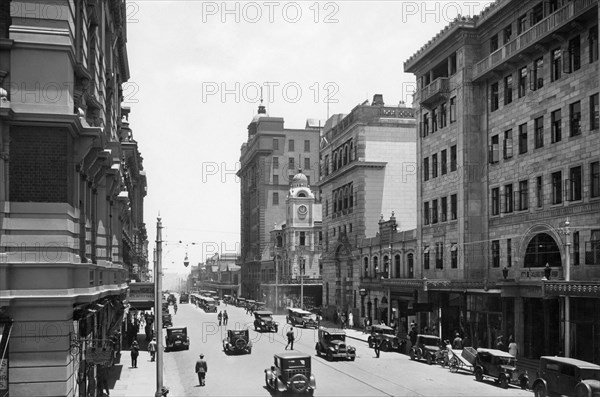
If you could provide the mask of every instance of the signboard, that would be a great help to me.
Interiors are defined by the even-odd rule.
[[[9,359],[5,358],[0,361],[0,391],[7,391],[8,389],[8,360]]]
[[[99,364],[110,365],[112,360],[113,355],[113,351],[112,347],[102,348],[92,348],[86,348],[86,361],[95,364]]]
[[[154,301],[154,283],[131,283],[129,286],[129,301]]]

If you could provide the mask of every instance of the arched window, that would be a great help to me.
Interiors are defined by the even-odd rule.
[[[352,182],[349,186],[348,190],[349,192],[349,208],[352,208],[354,205],[353,189],[353,185]]]
[[[347,186],[346,188],[344,188],[343,204],[343,208],[344,210],[348,208],[349,200],[348,193],[349,191]]]
[[[306,198],[306,194],[303,192],[299,192],[301,193],[298,193],[297,197],[302,198]]]
[[[337,169],[337,152],[334,152],[333,155],[333,170],[331,171],[336,171]]]
[[[524,265],[526,267],[544,267],[547,262],[552,267],[562,266],[562,261],[559,247],[551,236],[545,233],[540,233],[533,238],[528,245],[526,251]]]
[[[341,149],[339,150],[338,151],[338,168],[341,168],[342,166],[342,153]]]
[[[325,216],[329,216],[329,210],[328,203],[328,199],[326,199],[325,202]]]
[[[373,276],[376,277],[378,272],[379,272],[378,257],[376,256],[374,257],[373,258]]]
[[[386,254],[383,258],[383,272],[385,273],[384,277],[388,277],[389,273],[389,258]]]
[[[282,238],[281,236],[278,236],[276,237],[277,247],[282,247]]]
[[[324,169],[324,174],[326,177],[329,173],[329,155],[327,155],[325,156]]]
[[[337,192],[335,192],[333,196],[333,213],[335,214],[337,211]]]
[[[343,165],[346,165],[348,162],[348,154],[349,156],[348,147],[347,143],[344,147],[343,154]]]
[[[397,278],[401,278],[402,274],[401,275],[401,270],[400,255],[398,254],[396,255],[395,255],[394,259],[395,277]]]
[[[414,255],[411,253],[410,252],[407,256],[408,277],[409,278],[414,278]]]
[[[352,140],[350,143],[350,152],[349,157],[350,155],[350,161],[354,161],[355,159],[354,152],[354,148]]]
[[[364,260],[364,277],[368,277],[369,275],[369,262],[368,257],[365,257]]]
[[[341,189],[338,193],[338,211],[341,211],[342,209],[342,193]]]

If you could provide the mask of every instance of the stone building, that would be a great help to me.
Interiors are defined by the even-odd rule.
[[[427,299],[441,315],[439,326],[444,337],[455,330],[467,334],[476,346],[493,347],[500,336],[514,335],[521,356],[534,359],[544,354],[561,354],[600,363],[600,266],[600,217],[600,148],[598,106],[599,77],[598,62],[598,0],[548,1],[525,1],[505,0],[495,2],[479,15],[455,20],[404,63],[405,71],[414,73],[417,79],[416,115],[420,123],[420,136],[417,143],[419,171],[418,194],[418,276],[425,280],[421,291],[427,290]]]
[[[238,259],[238,255],[234,253],[215,253],[212,257],[208,258],[203,266],[202,277],[199,278],[195,290],[208,290],[217,292],[218,296],[222,299],[224,295],[228,295],[236,297],[240,294],[240,267],[236,263]]]
[[[286,216],[285,198],[288,192],[290,184],[299,167],[303,169],[309,183],[318,179],[318,148],[321,125],[308,123],[305,129],[284,129],[284,119],[280,117],[270,117],[266,112],[266,108],[261,104],[256,115],[248,126],[248,140],[241,146],[240,169],[237,174],[240,179],[241,191],[241,273],[242,282],[241,291],[242,297],[262,301],[265,297],[261,296],[260,281],[262,265],[272,266],[273,260],[271,256],[270,234],[273,223],[280,223]]]
[[[128,123],[128,109],[122,109],[122,84],[130,78],[127,54],[126,6],[124,1],[101,0],[52,3],[44,1],[4,1],[0,3],[0,217],[0,297],[2,380],[1,394],[8,393],[12,396],[55,395],[67,396],[94,395],[95,378],[101,364],[107,364],[110,357],[96,353],[104,348],[110,349],[109,337],[121,327],[129,280],[145,277],[147,266],[147,239],[143,216],[143,200],[146,193],[146,178],[139,149]]]
[[[360,278],[360,269],[355,250],[367,236],[374,236],[378,230],[374,219],[378,219],[381,214],[396,211],[399,230],[406,230],[416,227],[416,157],[416,125],[413,109],[403,106],[385,106],[381,95],[375,95],[372,102],[358,105],[347,115],[334,115],[326,122],[320,147],[320,179],[316,185],[319,190],[318,196],[323,206],[323,253],[322,257],[323,301],[328,316],[337,311],[347,311],[357,307],[358,285],[354,282]]]

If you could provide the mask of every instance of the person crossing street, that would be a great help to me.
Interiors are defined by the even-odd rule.
[[[223,325],[227,325],[228,321],[228,315],[226,310],[224,310],[223,313]]]
[[[285,348],[286,351],[288,348],[288,346],[291,346],[290,350],[294,350],[294,346],[293,348],[295,338],[293,328],[292,326],[287,333],[286,332],[288,342]]]
[[[157,344],[155,336],[150,343],[148,345],[148,350],[151,356],[151,361],[154,362],[155,360],[156,348]]]
[[[197,374],[200,387],[201,386],[205,386],[205,378],[207,371],[207,364],[205,360],[204,359],[204,355],[200,354],[195,366],[195,371]]]

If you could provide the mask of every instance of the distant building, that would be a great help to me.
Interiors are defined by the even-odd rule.
[[[377,233],[377,225],[372,219],[378,219],[382,213],[396,213],[399,230],[415,229],[416,225],[416,139],[417,132],[413,109],[405,106],[385,106],[381,95],[375,95],[371,104],[367,102],[357,106],[347,115],[334,115],[326,122],[320,146],[320,179],[316,185],[319,190],[318,197],[323,206],[323,252],[322,256],[323,302],[329,312],[350,310],[358,307],[358,281],[360,277],[360,263],[355,249],[362,244],[362,240]]]
[[[201,276],[197,283],[197,290],[209,290],[217,292],[218,296],[222,298],[223,294],[238,297],[240,292],[241,280],[240,273],[241,268],[235,263],[238,259],[238,255],[234,253],[215,253],[212,257],[207,259],[202,269]]]
[[[241,166],[238,172],[241,188],[241,266],[242,278],[241,297],[262,301],[265,297],[261,296],[260,281],[262,264],[272,264],[270,234],[273,223],[280,223],[286,216],[285,198],[292,180],[298,169],[302,168],[310,184],[318,178],[318,151],[320,130],[318,122],[309,122],[306,129],[285,129],[283,118],[268,116],[265,107],[261,104],[256,115],[248,126],[248,140],[242,145],[240,160]]]
[[[566,355],[600,364],[600,345],[591,340],[600,340],[600,217],[600,150],[598,34],[598,0],[549,1],[509,0],[494,2],[477,17],[456,19],[403,64],[417,79],[417,115],[421,128],[417,145],[419,170],[418,190],[418,277],[424,280],[419,290],[434,307],[432,313],[421,313],[420,323],[437,327],[445,338],[458,331],[469,336],[476,347],[494,347],[499,336],[514,336],[521,356],[534,359],[544,355]]]

